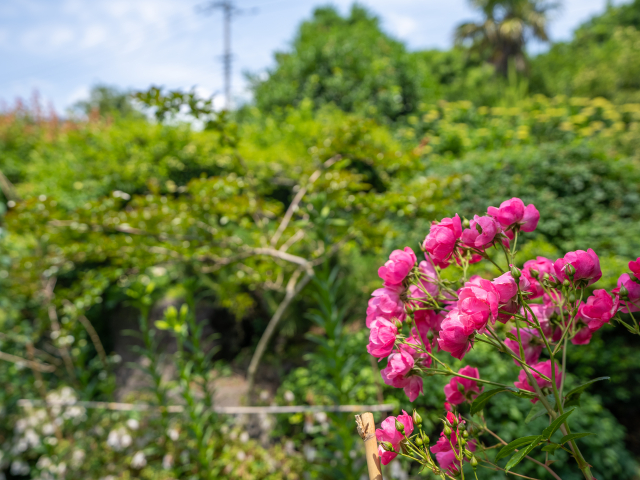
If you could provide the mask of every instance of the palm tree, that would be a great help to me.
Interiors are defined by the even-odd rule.
[[[501,74],[507,75],[509,65],[512,61],[518,71],[523,71],[527,68],[524,52],[525,43],[531,38],[536,38],[543,41],[548,41],[547,24],[547,16],[550,11],[558,7],[558,3],[544,0],[470,0],[472,5],[483,12],[485,18],[482,23],[467,22],[457,26],[455,33],[455,40],[458,45],[470,45],[471,49],[478,52],[490,61]]]

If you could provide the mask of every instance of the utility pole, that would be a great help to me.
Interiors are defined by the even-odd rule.
[[[232,75],[232,67],[233,55],[231,49],[231,24],[234,17],[245,12],[239,9],[235,5],[234,0],[220,0],[211,3],[201,9],[201,11],[208,12],[215,9],[222,9],[223,17],[223,53],[222,57],[224,68],[224,79],[225,109],[230,110],[232,106],[232,89],[231,85]]]
[[[232,16],[235,11],[235,7],[232,2],[232,0],[225,0],[215,3],[214,7],[222,8],[224,20],[224,37],[223,44],[224,51],[223,56],[225,89],[225,105],[228,111],[232,107],[231,84],[232,54],[231,49],[231,26]]]

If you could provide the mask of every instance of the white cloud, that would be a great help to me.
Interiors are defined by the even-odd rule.
[[[405,15],[394,14],[390,14],[387,20],[391,28],[391,33],[397,36],[405,38],[415,33],[418,27],[418,23],[415,18]]]

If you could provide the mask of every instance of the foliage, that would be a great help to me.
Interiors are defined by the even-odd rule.
[[[547,52],[533,59],[531,85],[533,91],[554,95],[562,94],[592,97],[601,96],[618,103],[639,101],[638,47],[640,39],[640,3],[636,0],[627,4],[616,5],[608,4],[604,13],[593,18],[579,27],[571,41],[557,43]]]
[[[412,62],[404,46],[381,31],[379,27],[379,19],[360,6],[354,4],[348,17],[343,17],[332,7],[319,8],[314,11],[312,19],[304,22],[292,44],[292,51],[275,54],[276,65],[264,80],[257,77],[251,77],[256,105],[262,110],[268,112],[289,106],[296,106],[307,98],[319,107],[331,102],[344,111],[366,111],[370,114],[395,119],[413,110],[421,98],[416,76],[416,64]]]
[[[105,117],[107,116],[132,117],[141,118],[141,114],[135,107],[130,96],[130,92],[121,90],[113,86],[99,84],[92,87],[87,100],[82,100],[75,103],[71,108],[71,113],[79,113],[84,116],[97,115]]]

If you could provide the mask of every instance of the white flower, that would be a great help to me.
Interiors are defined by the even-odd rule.
[[[162,464],[163,468],[168,470],[172,468],[174,462],[173,457],[171,454],[167,454],[163,456]]]
[[[52,462],[50,458],[46,456],[41,456],[38,461],[36,465],[37,468],[42,470],[45,469],[49,469],[49,468],[52,464]]]
[[[73,452],[72,457],[72,465],[77,468],[81,466],[86,456],[86,455],[85,451],[81,449],[78,449]]]
[[[124,427],[121,427],[117,429],[109,432],[107,440],[107,445],[115,451],[119,451],[126,448],[130,446],[132,442],[132,437]]]
[[[313,414],[315,419],[318,423],[325,423],[327,420],[327,414],[324,412],[317,412]]]
[[[167,433],[170,439],[174,441],[178,440],[179,436],[179,433],[177,429],[171,428],[169,429],[168,429]]]
[[[303,449],[303,452],[305,457],[309,462],[313,462],[316,456],[317,452],[317,450],[310,446],[306,445],[305,445]]]
[[[29,429],[25,432],[24,437],[25,441],[32,447],[36,447],[40,445],[40,439],[36,432],[31,429]]]
[[[139,421],[135,419],[128,419],[126,423],[129,428],[134,431],[138,429],[139,427]]]
[[[25,476],[29,474],[30,470],[29,465],[25,462],[21,460],[15,460],[11,463],[10,472],[11,474],[17,476]]]
[[[55,429],[54,425],[50,423],[43,424],[42,431],[45,436],[50,436],[54,434],[55,430]]]
[[[140,469],[146,466],[147,462],[146,458],[143,452],[141,451],[137,451],[134,455],[131,461],[131,467],[135,469]]]
[[[249,434],[245,431],[246,432],[242,432],[239,437],[239,441],[242,443],[246,443],[249,439]]]
[[[246,454],[244,451],[240,450],[236,455],[237,459],[242,462],[243,461],[246,459]]]
[[[290,391],[288,390],[283,394],[285,401],[289,402],[293,402],[295,399],[295,395]]]
[[[14,429],[16,433],[22,433],[26,429],[28,425],[27,420],[22,418],[22,419],[17,420],[15,424]]]

